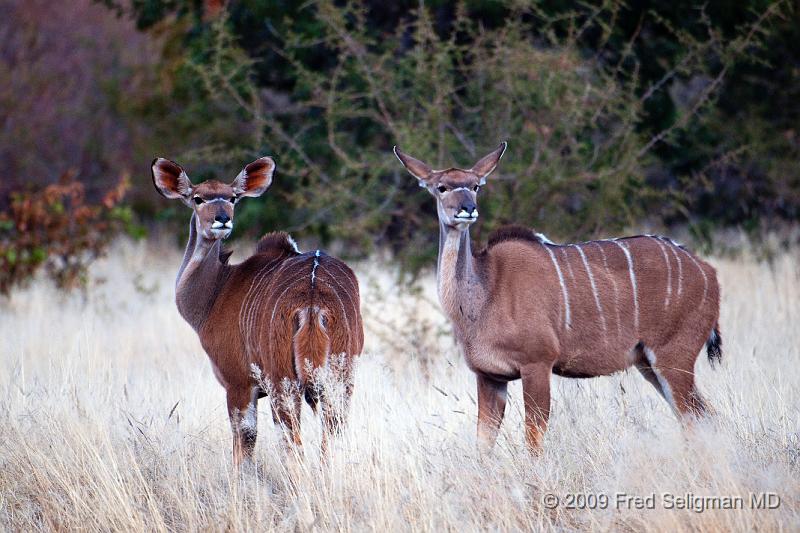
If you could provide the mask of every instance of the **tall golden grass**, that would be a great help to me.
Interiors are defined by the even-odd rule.
[[[173,302],[173,279],[180,260],[180,253],[151,245],[122,242],[93,269],[93,283],[88,293],[64,296],[42,281],[0,303],[0,530],[417,530],[602,530],[663,531],[796,530],[800,525],[800,414],[800,283],[794,254],[780,255],[770,266],[750,259],[710,259],[718,269],[723,289],[722,318],[724,365],[713,371],[703,356],[696,365],[700,386],[718,415],[684,431],[664,402],[636,371],[592,380],[553,379],[553,408],[542,457],[530,457],[523,447],[520,386],[513,383],[501,438],[491,454],[481,457],[475,449],[475,380],[461,359],[436,301],[432,274],[422,278],[417,292],[400,291],[390,268],[378,261],[355,266],[361,280],[367,344],[358,367],[350,424],[324,464],[319,458],[320,424],[306,407],[303,416],[304,455],[286,454],[266,402],[262,402],[255,468],[236,474],[231,467],[230,436],[223,394],[193,331],[180,319]],[[743,497],[744,509],[697,509],[704,497]],[[751,509],[751,493],[774,492],[781,500],[776,509]],[[665,493],[692,499],[696,509],[668,509]],[[638,509],[626,496],[640,497],[654,509]],[[548,493],[559,497],[558,506],[545,499]]]

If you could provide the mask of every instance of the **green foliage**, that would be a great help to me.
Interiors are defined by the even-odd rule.
[[[775,135],[775,121],[751,89],[753,76],[766,85],[773,69],[770,42],[786,43],[795,30],[786,17],[794,13],[785,2],[716,3],[702,7],[683,1],[660,5],[609,0],[595,4],[538,1],[393,3],[316,1],[308,3],[237,1],[218,14],[219,3],[151,1],[136,10],[141,27],[174,28],[170,49],[173,98],[162,101],[170,117],[159,126],[159,141],[182,150],[171,156],[197,170],[191,177],[231,179],[244,163],[262,154],[274,155],[279,165],[275,183],[262,201],[241,203],[236,233],[286,229],[326,242],[339,241],[350,254],[367,253],[374,244],[391,247],[411,270],[430,262],[436,244],[435,205],[390,155],[394,144],[436,166],[468,166],[503,139],[510,140],[509,151],[481,197],[482,233],[508,221],[530,225],[564,239],[580,239],[616,232],[646,220],[654,224],[690,223],[692,234],[705,240],[719,224],[758,227],[762,217],[791,216],[800,204],[796,141],[789,129]],[[780,193],[792,200],[780,203]]]
[[[286,22],[278,50],[293,80],[291,96],[282,101],[258,81],[258,61],[238,43],[231,18],[224,15],[214,20],[193,44],[190,67],[216,111],[235,116],[247,126],[246,135],[203,151],[201,157],[229,167],[246,152],[274,154],[280,170],[266,210],[255,204],[245,208],[242,221],[263,229],[279,227],[309,232],[321,239],[346,242],[348,250],[366,252],[372,243],[389,244],[413,270],[435,253],[436,221],[432,202],[403,171],[390,152],[393,143],[438,167],[454,165],[467,167],[502,140],[510,140],[509,150],[481,199],[482,232],[512,221],[532,225],[564,238],[583,238],[621,230],[657,207],[662,217],[683,211],[685,188],[657,188],[645,179],[648,167],[658,164],[657,148],[680,145],[683,137],[705,127],[721,83],[729,67],[755,43],[772,8],[730,37],[723,36],[700,11],[694,24],[706,33],[674,27],[668,19],[653,15],[681,48],[680,59],[656,81],[645,84],[641,78],[642,63],[630,43],[614,49],[615,21],[623,7],[618,1],[549,16],[538,3],[517,2],[491,29],[475,21],[464,4],[456,9],[448,31],[439,31],[432,11],[419,7],[390,32],[374,30],[368,5],[356,2],[343,6],[324,0],[313,3],[313,32],[309,33],[308,13],[298,31]],[[694,83],[659,130],[646,122],[654,104],[679,83]],[[591,33],[596,55],[587,55],[583,44]],[[614,61],[597,58],[604,49]]]

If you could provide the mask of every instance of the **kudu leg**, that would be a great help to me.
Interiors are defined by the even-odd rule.
[[[326,456],[330,445],[330,440],[334,437],[340,435],[347,423],[347,417],[349,410],[349,406],[353,391],[353,384],[348,382],[343,385],[342,390],[339,394],[324,394],[321,401],[321,409],[323,425],[323,431],[321,448],[323,456]]]
[[[298,447],[302,445],[300,429],[301,401],[301,397],[299,391],[291,390],[284,390],[283,393],[272,399],[273,420],[280,425],[283,431],[287,447],[293,445]]]
[[[655,369],[664,376],[672,395],[674,407],[682,419],[689,420],[703,417],[710,413],[709,407],[696,386],[694,372],[694,368],[684,369],[675,368],[677,369]]]
[[[702,417],[712,412],[696,386],[694,370],[694,361],[684,357],[672,356],[669,352],[662,350],[656,352],[649,349],[649,356],[645,355],[636,366],[642,374],[666,400],[677,416],[685,420]],[[678,365],[672,366],[666,365],[661,361],[679,361]],[[651,358],[655,358],[655,366],[651,362]]]
[[[477,379],[478,412],[477,433],[479,449],[483,452],[487,452],[494,446],[504,415],[507,391],[507,383],[494,380],[478,374]]]
[[[539,454],[541,450],[541,442],[548,423],[550,408],[550,383],[552,367],[544,364],[524,368],[521,373],[525,412],[525,431],[527,444],[531,452]]]
[[[246,389],[227,390],[227,407],[233,435],[233,457],[234,465],[239,468],[243,461],[251,461],[257,437],[257,399],[252,390]]]

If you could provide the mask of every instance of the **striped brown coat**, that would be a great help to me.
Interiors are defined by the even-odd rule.
[[[324,427],[323,449],[330,433],[336,431],[343,422],[352,391],[352,360],[362,351],[363,337],[358,282],[350,268],[342,262],[319,251],[301,253],[290,236],[284,233],[268,233],[258,243],[252,256],[235,266],[228,263],[230,252],[223,252],[222,241],[232,230],[235,204],[244,196],[260,196],[270,185],[275,166],[271,158],[261,158],[246,166],[232,183],[226,184],[213,180],[193,185],[181,167],[166,159],[156,159],[152,166],[153,181],[158,191],[167,198],[180,200],[192,209],[187,248],[176,281],[176,301],[179,312],[194,329],[211,361],[216,377],[226,390],[228,411],[234,436],[234,457],[237,464],[252,455],[257,433],[257,400],[271,393],[274,420],[282,424],[290,441],[300,445],[299,415],[302,396],[314,409],[321,401]],[[328,370],[344,389],[343,397],[335,401],[324,394],[325,390],[317,379],[320,369]]]
[[[399,160],[436,199],[440,225],[440,245],[437,276],[440,302],[452,323],[468,365],[476,374],[478,386],[478,437],[484,447],[493,445],[505,410],[507,381],[522,379],[526,417],[526,434],[530,447],[538,449],[550,412],[550,374],[579,378],[607,375],[635,366],[681,416],[705,413],[706,405],[695,385],[694,364],[703,345],[712,363],[721,357],[718,325],[720,293],[714,268],[668,238],[649,235],[562,245],[557,245],[529,229],[509,226],[491,235],[486,248],[473,254],[468,228],[478,219],[477,193],[506,150],[504,143],[469,169],[434,170],[422,162],[396,149]]]

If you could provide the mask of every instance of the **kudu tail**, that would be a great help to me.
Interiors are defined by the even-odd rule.
[[[317,307],[307,307],[296,312],[298,326],[293,339],[293,350],[295,369],[307,402],[316,410],[316,406],[319,400],[319,392],[318,387],[314,382],[313,371],[326,365],[330,349],[330,339],[326,329],[325,312]]]
[[[706,343],[707,356],[712,368],[717,363],[721,363],[722,357],[722,341],[718,323],[715,324]]]

